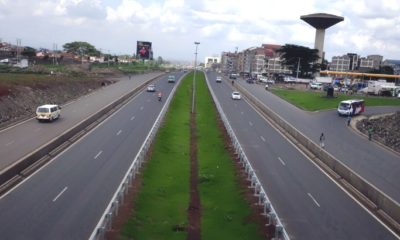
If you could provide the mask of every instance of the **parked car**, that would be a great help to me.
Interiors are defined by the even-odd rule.
[[[275,84],[275,80],[271,79],[267,79],[266,83],[269,84]]]
[[[296,78],[295,78],[291,76],[285,76],[284,78],[284,82],[287,83],[295,83],[296,82]]]
[[[155,92],[156,90],[156,88],[154,84],[152,84],[147,87],[147,92]]]
[[[323,88],[323,84],[318,82],[310,82],[309,85],[310,89],[321,90]]]
[[[216,82],[219,83],[223,82],[222,81],[222,80],[221,76],[217,76],[216,78]]]
[[[261,77],[260,76],[259,81],[263,83],[267,83],[268,79],[267,77]]]
[[[232,79],[236,79],[238,75],[238,74],[233,73],[229,75],[229,78]]]
[[[175,83],[175,76],[173,75],[169,75],[168,78],[168,83]]]
[[[253,84],[254,82],[255,81],[251,78],[247,78],[246,82],[250,84]]]
[[[61,114],[61,107],[57,106],[59,105],[50,104],[46,104],[46,105],[39,106],[36,110],[36,117],[39,122],[46,120],[51,122],[52,121],[59,118]]]
[[[235,91],[233,92],[232,93],[232,99],[235,100],[240,100],[241,98],[241,96],[239,92]]]

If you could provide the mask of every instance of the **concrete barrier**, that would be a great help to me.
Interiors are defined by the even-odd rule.
[[[386,220],[385,222],[389,224],[398,232],[400,232],[400,204],[381,191],[372,184],[363,178],[344,164],[326,151],[320,148],[318,144],[316,144],[290,124],[251,94],[244,88],[239,83],[234,86],[252,103],[264,114],[273,121],[289,135],[297,141],[299,145],[304,147],[311,153],[317,157],[317,160],[319,160],[335,173],[352,186],[376,206],[376,213]],[[381,210],[385,213],[380,214]],[[315,161],[315,158],[310,158]],[[317,161],[319,165],[321,164]]]
[[[35,151],[23,157],[10,166],[1,171],[0,176],[0,186],[10,186],[15,184],[9,184],[10,181],[15,182],[13,179],[23,171],[28,168],[34,164],[39,160],[64,143],[71,139],[71,144],[73,139],[79,139],[74,136],[82,135],[82,130],[88,131],[99,123],[93,124],[119,105],[123,105],[126,101],[139,92],[150,82],[164,74],[161,74],[151,79],[150,79],[139,86],[132,91],[126,94],[115,101],[109,104],[102,109],[83,120],[61,134],[48,143],[44,145]],[[11,187],[4,187],[0,193],[0,195]],[[89,126],[91,126],[90,129],[85,129]]]

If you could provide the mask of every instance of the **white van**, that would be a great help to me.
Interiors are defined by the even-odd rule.
[[[60,116],[60,109],[61,109],[58,105],[48,104],[47,105],[43,105],[38,107],[36,110],[36,117],[39,122],[44,120],[51,121],[52,121],[59,118]]]
[[[339,116],[345,115],[346,116],[350,115],[351,116],[358,115],[356,114],[361,114],[365,109],[364,100],[358,99],[351,99],[349,100],[341,101],[338,106],[337,111]]]

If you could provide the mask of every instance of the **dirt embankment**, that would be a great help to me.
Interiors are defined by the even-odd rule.
[[[381,116],[374,116],[367,118],[363,119],[356,124],[357,129],[368,136],[368,130],[371,129],[373,134],[371,134],[372,140],[377,141],[396,151],[400,153],[400,111],[396,112],[397,113]]]
[[[120,74],[102,70],[98,71],[88,71],[79,67],[62,73],[35,73],[35,71],[28,73],[1,73],[0,78],[0,129],[11,124],[34,116],[37,106],[45,104],[57,104],[62,105],[72,100],[89,93],[103,86],[115,83],[109,78],[117,76]]]

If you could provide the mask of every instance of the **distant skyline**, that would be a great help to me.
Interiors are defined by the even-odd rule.
[[[400,0],[326,0],[322,1],[314,0],[295,1],[291,0],[249,0],[245,1],[223,0],[164,0],[20,0],[0,0],[0,40],[14,44],[20,38],[23,46],[52,49],[55,43],[60,51],[63,44],[74,41],[86,41],[105,53],[120,54],[135,54],[137,41],[147,41],[152,42],[154,58],[161,57],[166,60],[193,62],[196,42],[200,42],[198,49],[198,61],[203,62],[206,56],[220,56],[222,51],[241,51],[250,47],[257,47],[263,44],[294,44],[314,48],[315,30],[306,23],[300,20],[300,16],[315,13],[325,13],[343,16],[345,20],[326,30],[324,48],[327,60],[330,61],[332,57],[349,53],[356,53],[364,56],[377,54],[383,55],[385,59],[400,59]]]

